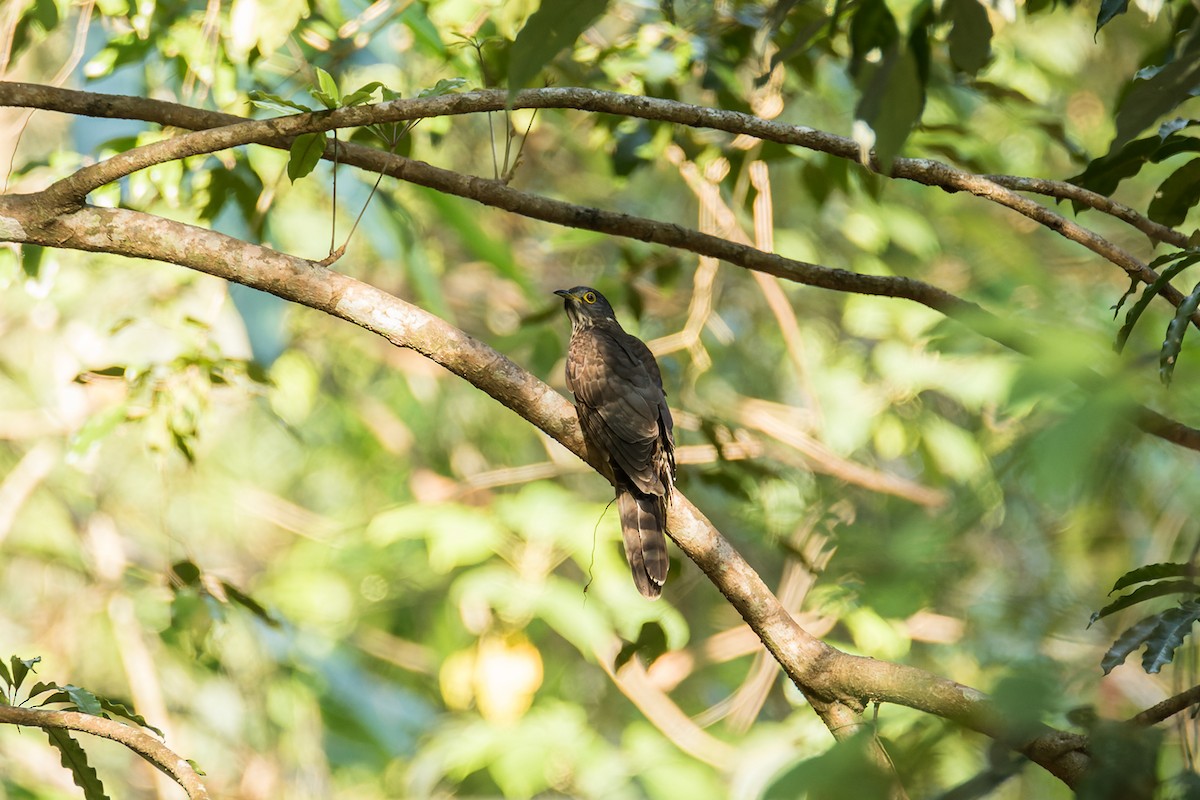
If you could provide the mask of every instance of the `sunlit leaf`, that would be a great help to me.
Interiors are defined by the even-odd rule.
[[[340,94],[336,82],[330,74],[325,70],[319,67],[315,67],[315,71],[318,82],[318,89],[310,92],[329,109],[337,108],[340,104]]]
[[[342,106],[349,107],[373,102],[376,91],[383,87],[382,83],[378,81],[372,81],[352,92],[342,98]]]
[[[252,104],[259,107],[277,111],[289,115],[295,112],[312,112],[312,108],[300,103],[272,94],[256,90],[250,90],[247,95]]]
[[[468,83],[465,78],[450,78],[439,80],[434,86],[421,90],[417,96],[421,98],[435,97],[454,93],[465,87]]]

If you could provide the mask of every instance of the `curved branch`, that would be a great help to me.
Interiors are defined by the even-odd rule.
[[[174,108],[175,124],[204,115],[218,116],[229,129],[199,145],[187,135],[137,148],[81,170],[47,190],[61,202],[81,202],[88,192],[129,173],[162,162],[250,143],[263,143],[304,133],[371,124],[502,110],[508,108],[570,109],[621,115],[722,131],[805,148],[861,163],[861,148],[852,139],[809,128],[759,118],[744,113],[692,105],[676,101],[580,88],[546,88],[519,91],[512,99],[502,90],[485,90],[427,98],[403,100],[247,122],[238,117],[212,112],[185,114]],[[1130,254],[1090,230],[984,176],[976,175],[930,159],[896,158],[889,175],[953,192],[964,191],[1008,207],[1090,250],[1126,271],[1131,277],[1150,285],[1158,275]],[[159,101],[73,92],[32,84],[0,82],[0,105],[13,105],[101,116],[123,116],[119,113],[95,114],[97,104],[124,105],[134,118],[144,119],[153,108],[156,121],[161,121],[161,106],[150,105]],[[1183,301],[1182,292],[1167,284],[1159,293],[1176,307]],[[214,127],[212,123],[199,126],[186,124],[181,127]]]
[[[180,265],[258,289],[336,316],[380,335],[396,345],[417,351],[474,385],[587,460],[573,407],[556,391],[494,349],[429,313],[373,287],[319,265],[212,231],[130,210],[88,207],[47,220],[28,215],[21,220],[25,242],[144,258]],[[1010,744],[1071,786],[1076,785],[1090,761],[1078,737],[1045,728],[1033,740],[1010,731],[980,692],[915,668],[845,654],[804,631],[740,554],[684,496],[676,494],[670,509],[669,530],[680,549],[700,567],[745,620],[807,698],[835,736],[846,737],[862,726],[861,711],[871,702],[897,703],[941,716]],[[0,198],[0,216],[21,210],[20,198]]]
[[[134,752],[173,779],[183,788],[191,800],[206,800],[209,796],[207,790],[198,774],[188,761],[177,754],[158,739],[133,726],[102,717],[71,711],[58,711],[24,708],[0,704],[0,724],[79,731],[118,742]]]
[[[1035,193],[1061,200],[1068,200],[1109,215],[1126,223],[1148,236],[1152,240],[1169,244],[1181,248],[1188,248],[1188,237],[1182,233],[1152,220],[1128,206],[1117,202],[1106,196],[1068,182],[1008,175],[985,175],[986,179],[1011,190]]]
[[[1006,330],[998,319],[971,302],[922,281],[903,277],[868,275],[798,261],[670,223],[558,201],[513,189],[500,181],[472,177],[360,145],[343,144],[338,147],[339,161],[542,221],[656,243],[723,260],[734,265],[819,288],[912,300],[953,318],[979,334],[1025,354],[1033,349],[1021,334]],[[438,113],[468,113],[455,103],[470,99],[469,111],[479,106],[477,95],[457,95],[352,108],[257,121],[144,98],[91,94],[34,85],[0,82],[0,105],[28,105],[93,116],[129,118],[200,129],[194,133],[140,147],[80,171],[40,193],[24,197],[44,217],[77,208],[79,191],[102,180],[111,180],[169,157],[185,157],[250,143],[286,148],[292,135],[384,119],[398,120]],[[1200,431],[1139,406],[1134,415],[1135,424],[1144,431],[1189,449],[1200,450]],[[644,98],[611,95],[625,100],[678,106],[718,118],[731,117],[787,129],[793,128],[740,114]],[[809,129],[794,129],[811,133],[817,142],[833,148],[842,138]],[[1166,286],[1174,295],[1167,298],[1177,305],[1182,296],[1174,287]],[[332,157],[332,145],[328,146],[325,157]],[[1147,268],[1151,281],[1157,275]],[[517,95],[528,99],[529,91]]]

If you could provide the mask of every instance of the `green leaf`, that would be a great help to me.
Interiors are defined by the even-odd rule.
[[[1178,307],[1175,316],[1168,325],[1165,337],[1160,351],[1159,368],[1160,379],[1164,384],[1169,385],[1172,379],[1174,370],[1182,345],[1184,337],[1190,325],[1191,318],[1200,306],[1200,283],[1197,283],[1191,292]]]
[[[1089,625],[1106,616],[1150,599],[1178,593],[1200,594],[1200,586],[1190,581],[1166,581],[1143,586],[1128,595],[1124,595],[1092,615]]]
[[[0,679],[2,679],[7,687],[11,690],[13,689],[13,679],[7,665],[0,659]]]
[[[875,134],[874,150],[880,162],[880,169],[886,173],[920,118],[924,102],[924,88],[921,80],[916,57],[910,49],[896,46],[885,57],[872,73],[856,110],[856,117],[869,125]]]
[[[1135,277],[1131,279],[1130,286],[1121,296],[1112,308],[1114,319],[1130,297],[1137,293],[1138,288],[1143,284]]]
[[[244,158],[234,156],[237,160],[233,169],[217,168],[209,170],[208,200],[199,213],[202,218],[211,221],[215,219],[230,201],[235,202],[244,221],[253,221],[256,216],[255,211],[257,202],[263,190],[262,180]]]
[[[764,800],[792,800],[801,796],[808,800],[837,800],[848,797],[867,798],[880,798],[889,796],[894,789],[892,778],[872,756],[872,736],[868,733],[862,733],[838,742],[822,754],[799,763],[780,773],[762,793]]]
[[[1145,671],[1152,674],[1160,671],[1161,667],[1172,660],[1176,649],[1191,632],[1193,625],[1200,617],[1200,603],[1194,602],[1185,603],[1160,615],[1158,624],[1147,640],[1146,649],[1143,655],[1142,666]]]
[[[1101,6],[1098,14],[1095,32],[1098,33],[1101,28],[1117,16],[1126,12],[1128,9],[1129,0],[1102,0]]]
[[[948,0],[942,13],[952,21],[953,25],[949,35],[949,54],[955,67],[963,72],[973,75],[985,66],[990,57],[990,43],[993,33],[986,9],[978,0]]]
[[[59,15],[57,5],[55,0],[36,0],[32,16],[44,31],[48,32],[54,29],[59,23]]]
[[[1168,227],[1174,227],[1183,223],[1189,210],[1200,201],[1200,158],[1188,162],[1161,183],[1148,208],[1148,217]]]
[[[147,722],[144,718],[122,702],[101,696],[97,696],[102,708],[110,717],[115,716],[121,717],[129,720],[140,726],[155,732],[158,736],[163,737],[163,731]]]
[[[899,29],[891,12],[883,0],[863,0],[857,7],[850,25],[849,34],[852,49],[850,64],[851,75],[856,75],[869,54],[876,49],[882,52],[888,52],[897,44],[899,37]]]
[[[380,81],[373,81],[348,94],[342,98],[342,106],[347,107],[365,104],[372,102],[376,91],[384,87]]]
[[[75,784],[83,790],[85,800],[109,800],[105,790],[94,768],[88,763],[85,751],[65,730],[54,728],[46,728],[45,730],[51,744],[59,750],[62,766],[71,771]]]
[[[21,247],[21,262],[22,270],[26,277],[31,280],[36,281],[40,275],[41,265],[46,251],[45,248],[37,245],[23,244]]]
[[[1157,627],[1161,614],[1155,614],[1140,621],[1123,632],[1101,659],[1101,666],[1104,674],[1108,674],[1114,668],[1125,662],[1129,654],[1144,644],[1149,636]]]
[[[102,716],[102,708],[101,704],[95,695],[87,689],[70,684],[68,684],[60,688],[69,696],[71,701],[80,712],[96,716]]]
[[[527,20],[517,36],[511,49],[508,73],[508,87],[510,94],[524,87],[552,60],[561,52],[572,45],[578,38],[606,8],[608,0],[543,0],[538,9]]]
[[[1128,312],[1124,323],[1118,332],[1115,348],[1118,353],[1122,351],[1133,328],[1163,286],[1185,269],[1200,260],[1200,254],[1192,251],[1180,251],[1157,258],[1149,265],[1152,269],[1156,269],[1163,264],[1173,260],[1177,262],[1161,272],[1156,280],[1145,289],[1141,297]]]
[[[28,692],[27,697],[31,700],[48,691],[60,691],[61,689],[55,682],[48,682],[38,681],[32,686]]]
[[[293,142],[290,151],[290,157],[287,168],[289,179],[294,182],[306,176],[312,172],[321,159],[325,149],[326,137],[325,133],[311,133],[297,136]]]
[[[14,693],[19,690],[25,679],[29,673],[34,671],[35,665],[41,661],[41,657],[37,657],[30,659],[20,659],[13,655],[10,660],[11,670],[11,686]]]
[[[328,109],[335,109],[341,105],[340,94],[336,82],[329,73],[320,67],[316,67],[315,71],[318,82],[318,89],[310,89],[310,94]]]
[[[1181,103],[1195,96],[1200,85],[1200,52],[1189,52],[1181,55],[1173,61],[1160,68],[1147,68],[1138,73],[1130,89],[1122,101],[1116,117],[1116,134],[1109,150],[1120,147]]]
[[[296,111],[303,112],[312,112],[313,109],[303,104],[274,95],[256,90],[250,90],[247,96],[251,103],[258,107],[277,111],[289,115]]]
[[[445,59],[448,53],[446,45],[442,40],[438,25],[428,18],[424,3],[412,3],[407,6],[397,19],[410,30],[419,49],[440,59]]]
[[[1102,194],[1111,195],[1123,180],[1137,174],[1147,163],[1158,163],[1172,156],[1185,152],[1200,151],[1200,139],[1179,134],[1171,134],[1164,139],[1157,136],[1147,137],[1130,142],[1090,162],[1084,172],[1068,179],[1072,183]],[[1075,203],[1075,211],[1080,211],[1083,207]]]
[[[457,92],[462,88],[467,86],[468,82],[465,78],[457,77],[456,78],[442,79],[437,82],[434,86],[421,90],[416,97],[421,98],[435,97]]]
[[[1199,571],[1196,565],[1187,563],[1161,563],[1143,566],[1130,571],[1117,580],[1109,594],[1136,583],[1168,577],[1194,577]]]

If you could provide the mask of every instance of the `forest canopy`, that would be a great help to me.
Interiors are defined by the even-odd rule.
[[[468,2],[456,0],[14,0],[0,10],[0,371],[0,797],[849,797],[1197,797],[1196,525],[1200,393],[1198,248],[1200,33],[1194,3],[940,0]],[[657,357],[675,424],[679,490],[670,507],[671,564],[662,600],[646,602],[629,581],[611,489],[583,445],[562,372],[570,328],[554,289],[594,285]]]

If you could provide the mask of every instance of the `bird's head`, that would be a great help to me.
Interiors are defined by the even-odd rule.
[[[564,308],[572,323],[573,329],[578,329],[591,326],[598,322],[606,320],[615,322],[615,315],[611,306],[605,297],[596,290],[586,286],[578,286],[568,290],[562,289],[553,292],[564,299]]]

